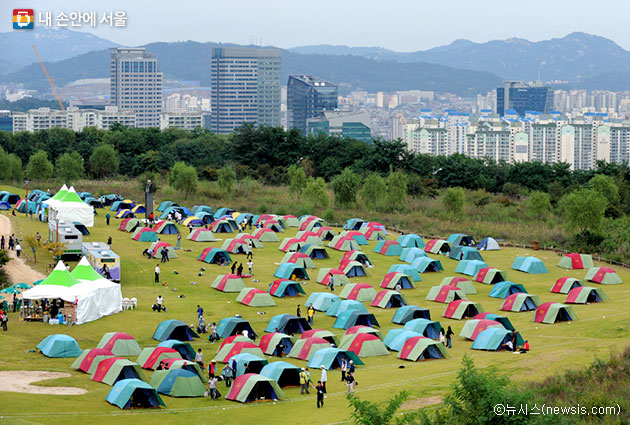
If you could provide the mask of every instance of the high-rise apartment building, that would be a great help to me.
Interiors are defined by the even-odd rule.
[[[548,113],[552,110],[554,105],[553,96],[553,92],[550,87],[544,86],[540,83],[526,83],[518,81],[506,81],[502,87],[496,89],[496,110],[498,114],[502,116],[507,114],[507,111],[514,111],[519,115],[523,116],[529,111]]]
[[[322,111],[331,111],[337,108],[337,100],[338,93],[337,86],[332,83],[311,75],[291,75],[288,80],[287,87],[287,128],[296,128],[305,133],[307,129],[307,119],[318,117]]]
[[[110,64],[110,82],[111,104],[117,106],[121,109],[135,112],[137,127],[160,127],[160,115],[162,108],[162,73],[158,71],[157,56],[146,52],[144,48],[112,48]]]
[[[281,51],[276,49],[246,48],[214,48],[212,53],[211,74],[211,130],[217,133],[229,133],[244,123],[249,122],[261,126],[281,126]]]

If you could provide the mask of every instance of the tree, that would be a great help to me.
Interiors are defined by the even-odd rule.
[[[103,143],[96,147],[90,157],[90,167],[95,177],[99,178],[114,175],[118,172],[120,164],[119,154],[111,144]]]
[[[462,215],[463,213],[465,201],[465,196],[464,189],[457,187],[446,189],[442,199],[443,204],[448,213],[452,215],[457,217]]]
[[[582,233],[586,231],[593,232],[597,232],[601,227],[604,217],[604,215],[608,201],[602,194],[592,189],[580,189],[564,196],[560,201],[559,207],[565,219],[566,226],[569,231],[575,231]]]
[[[186,198],[188,195],[196,193],[198,182],[198,176],[195,168],[180,161],[175,163],[172,168],[169,178],[169,185],[176,189],[176,190],[185,194]]]
[[[544,217],[552,210],[551,203],[549,194],[543,192],[535,191],[530,195],[525,204],[526,208],[526,212],[527,216],[533,219],[539,219]]]
[[[83,159],[78,152],[75,151],[70,153],[65,153],[56,159],[56,176],[67,182],[73,182],[81,178],[84,173]]]
[[[387,204],[388,208],[398,211],[404,209],[407,196],[408,179],[407,175],[399,171],[393,173],[390,169],[390,173],[386,180],[387,186]]]
[[[387,401],[385,406],[382,408],[377,404],[373,402],[361,400],[351,393],[346,396],[349,404],[352,409],[351,415],[355,424],[360,425],[388,425],[393,423],[398,424],[402,424],[408,422],[403,418],[396,418],[395,423],[393,420],[397,411],[403,403],[408,397],[408,393],[403,391]]]
[[[29,235],[24,238],[25,245],[30,248],[32,255],[33,253],[33,258],[35,264],[37,261],[37,249],[39,248],[40,244],[37,240],[36,236],[32,235]]]
[[[312,203],[314,208],[320,207],[324,208],[328,207],[330,201],[325,181],[322,177],[314,178],[310,177],[307,181],[306,187],[304,192],[306,198]]]
[[[289,183],[289,191],[296,196],[298,202],[299,202],[301,193],[302,193],[307,183],[306,178],[305,170],[297,165],[291,165],[287,171],[287,176]]]
[[[231,166],[225,166],[218,170],[218,174],[217,183],[219,187],[227,194],[231,196],[233,192],[236,179],[236,174],[234,170]]]
[[[387,185],[382,177],[376,173],[370,173],[365,179],[360,194],[362,200],[369,209],[377,209],[386,197],[387,191]]]
[[[356,194],[361,183],[361,178],[349,168],[345,168],[342,173],[336,176],[332,181],[332,186],[335,196],[335,203],[339,206],[350,206],[356,202]]]
[[[6,167],[4,171],[7,177],[7,180],[15,181],[20,179],[22,175],[23,169],[22,161],[17,155],[13,154],[8,154],[6,162]]]
[[[27,166],[27,176],[31,179],[37,181],[46,180],[52,177],[53,171],[53,167],[52,163],[48,159],[48,154],[44,151],[40,150],[33,154],[29,159]]]
[[[605,197],[608,202],[608,206],[615,206],[619,202],[620,196],[619,188],[616,183],[614,178],[603,174],[596,174],[589,182],[589,187],[593,190],[599,193]]]

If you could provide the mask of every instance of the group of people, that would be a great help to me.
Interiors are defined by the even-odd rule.
[[[515,353],[526,353],[529,351],[530,347],[528,340],[525,340],[522,346],[518,346],[518,334],[516,330],[513,330],[509,335],[509,337],[502,343],[501,348],[507,351],[511,351]]]
[[[158,296],[155,303],[153,304],[152,309],[154,311],[160,312],[162,311],[166,312],[167,310],[164,304],[163,296],[159,295]]]
[[[440,342],[446,346],[446,348],[452,348],[452,338],[454,334],[450,325],[447,329],[445,333],[444,329],[443,327],[440,331]]]
[[[7,239],[3,234],[0,238],[0,249],[5,251],[5,244],[9,250],[15,250],[17,258],[21,256],[21,246],[19,241],[17,237],[12,233]],[[41,234],[40,236],[38,232],[39,237],[38,242],[41,238]]]
[[[233,262],[231,268],[231,274],[235,274],[239,277],[243,277],[243,263],[241,263]],[[247,265],[249,270],[249,276],[253,276],[253,262],[251,258],[247,261]]]

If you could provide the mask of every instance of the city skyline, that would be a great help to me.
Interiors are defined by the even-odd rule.
[[[609,0],[601,1],[597,7],[584,14],[579,2],[558,1],[550,3],[539,0],[530,1],[527,8],[511,6],[497,0],[487,0],[483,8],[468,2],[460,1],[431,5],[431,15],[446,15],[449,25],[445,26],[442,19],[421,19],[422,25],[418,25],[418,19],[427,13],[426,5],[406,0],[401,0],[392,5],[373,2],[359,4],[355,2],[337,3],[325,0],[313,5],[296,5],[285,1],[275,2],[274,7],[248,0],[235,4],[221,4],[220,14],[212,5],[196,0],[188,2],[186,8],[171,10],[165,1],[150,2],[142,1],[131,3],[113,0],[105,4],[93,6],[77,0],[58,0],[54,7],[42,0],[33,0],[27,5],[37,11],[92,11],[101,12],[121,10],[126,12],[128,19],[126,28],[111,28],[105,25],[89,27],[89,32],[126,46],[137,46],[156,41],[223,41],[241,44],[258,44],[288,48],[307,45],[327,44],[357,47],[380,47],[403,52],[422,50],[448,44],[458,39],[469,39],[476,42],[521,38],[534,42],[563,36],[578,31],[599,35],[613,40],[625,49],[630,49],[630,35],[624,29],[624,17],[630,10],[630,5]],[[26,7],[22,2],[11,0],[0,6],[0,13],[10,17],[13,8]],[[518,19],[501,19],[505,15],[511,15],[518,11]],[[494,25],[478,26],[480,20],[492,21]],[[6,25],[0,31],[6,32],[11,30],[9,18]],[[159,37],[155,36],[154,28],[159,28]],[[348,15],[359,19],[347,20]],[[225,19],[232,15],[239,19]],[[303,19],[306,13],[310,19]],[[168,14],[161,12],[168,9]]]

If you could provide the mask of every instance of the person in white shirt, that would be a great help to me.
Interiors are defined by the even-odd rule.
[[[321,367],[321,375],[320,380],[322,384],[323,388],[323,392],[326,393],[327,372],[323,365]]]
[[[159,265],[156,265],[155,270],[155,283],[159,283],[160,277],[160,269]]]
[[[195,361],[203,370],[203,353],[201,348],[199,348],[197,354],[196,352]]]
[[[157,312],[166,311],[166,309],[163,304],[163,299],[161,295],[159,295],[156,300],[156,303],[154,304],[152,309]]]

